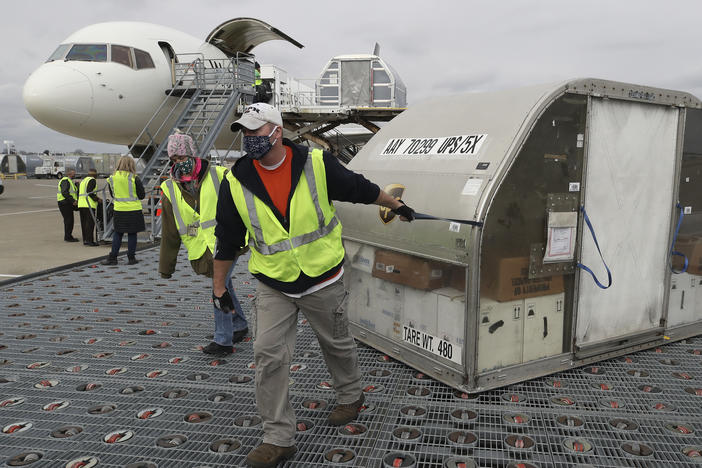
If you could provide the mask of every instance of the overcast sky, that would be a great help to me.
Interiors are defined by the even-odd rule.
[[[97,22],[130,20],[163,24],[203,39],[218,24],[235,17],[253,17],[266,21],[306,46],[302,50],[282,41],[266,43],[253,51],[262,63],[276,64],[297,78],[316,78],[329,58],[335,55],[372,52],[375,41],[381,44],[381,55],[397,70],[408,88],[408,105],[435,96],[517,87],[578,77],[596,77],[687,91],[702,97],[701,21],[702,0],[594,0],[580,1],[558,0],[426,1],[404,0],[307,0],[293,1],[175,0],[105,0],[11,1],[2,4],[2,72],[0,80],[0,140],[13,140],[18,150],[91,151],[126,151],[126,147],[98,143],[62,135],[37,123],[25,109],[21,97],[23,83],[66,37],[78,29]]]

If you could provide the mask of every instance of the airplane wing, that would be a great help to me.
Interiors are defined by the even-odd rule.
[[[219,25],[207,36],[206,41],[217,47],[230,57],[238,52],[243,52],[248,53],[255,47],[262,43],[272,40],[285,40],[301,49],[303,45],[281,31],[262,21],[252,18],[241,17],[229,20]]]

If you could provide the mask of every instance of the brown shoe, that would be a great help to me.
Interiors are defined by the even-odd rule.
[[[286,447],[282,447],[267,443],[263,443],[247,454],[246,461],[248,466],[256,468],[275,468],[281,462],[293,456],[297,450],[295,446]]]
[[[365,400],[364,394],[362,392],[360,398],[355,402],[348,404],[340,404],[335,407],[326,420],[333,426],[340,426],[348,423],[354,420],[358,415],[359,410],[362,406]]]

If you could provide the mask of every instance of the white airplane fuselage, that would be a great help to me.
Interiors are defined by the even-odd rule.
[[[229,60],[225,53],[216,47],[192,36],[164,26],[137,22],[109,22],[88,26],[70,35],[60,44],[67,45],[63,53],[58,49],[54,54],[61,58],[47,61],[33,72],[24,84],[23,97],[26,108],[37,121],[59,132],[80,138],[115,144],[131,145],[166,97],[166,91],[172,87],[172,71],[168,48],[183,61],[195,59],[181,54],[201,54],[205,59]],[[225,126],[216,143],[217,147],[227,147],[234,135]],[[126,51],[131,65],[114,61],[118,51],[111,46],[123,46],[119,51]],[[136,51],[148,53],[154,66],[150,67],[144,55]],[[149,139],[145,137],[138,143],[147,144]],[[101,51],[104,44],[106,53],[104,58]],[[84,47],[73,48],[76,44]],[[82,49],[88,54],[80,54]],[[137,56],[142,58],[141,64]]]

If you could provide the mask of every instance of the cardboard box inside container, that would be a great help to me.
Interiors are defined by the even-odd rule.
[[[366,245],[362,245],[350,258],[351,267],[355,268],[368,273],[372,273],[373,266],[375,254],[375,248],[371,246]]]
[[[437,333],[437,307],[438,295],[432,292],[406,287],[404,291],[403,318],[402,323],[416,329],[435,336]]]
[[[675,244],[674,250],[683,254],[687,257],[688,263],[687,273],[694,275],[702,275],[702,237],[698,236],[679,236]],[[674,255],[672,258],[672,262],[673,268],[677,271],[681,271],[684,265],[684,259],[678,255]]]
[[[440,263],[400,253],[383,250],[376,250],[375,255],[375,260],[372,275],[375,277],[421,290],[431,290],[443,287],[448,266]]]
[[[404,286],[391,283],[373,277],[368,273],[355,269],[350,269],[345,275],[345,281],[349,288],[348,309],[349,319],[366,329],[373,331],[388,338],[396,338],[400,336],[401,327],[400,322],[403,308],[404,296]]]
[[[450,272],[450,278],[448,284],[449,287],[456,289],[460,291],[465,291],[466,275],[466,268],[464,267],[452,266]]]
[[[483,265],[484,270],[481,276],[481,295],[501,302],[560,293],[564,290],[563,275],[556,275],[548,277],[529,279],[528,275],[529,257],[524,257],[499,258],[497,262],[487,265]]]

